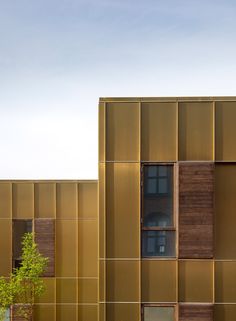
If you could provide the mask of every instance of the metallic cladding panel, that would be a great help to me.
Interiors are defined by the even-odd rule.
[[[78,308],[78,320],[81,321],[97,321],[98,319],[98,306],[96,305],[79,305]]]
[[[169,260],[166,261],[162,260],[142,260],[141,268],[142,274],[142,283],[141,287],[142,291],[142,302],[176,302],[177,298],[176,296],[177,292],[177,288],[176,269],[177,261],[173,261]]]
[[[78,249],[78,244],[77,225],[74,220],[57,220],[56,223],[56,276],[61,277],[76,277],[77,275]]]
[[[172,161],[177,160],[177,142],[176,138],[177,132],[177,106],[175,102],[169,103],[164,102],[154,103],[148,102],[150,103],[142,103],[141,116],[142,121],[141,124],[141,157],[142,161]]]
[[[106,282],[106,269],[105,271],[106,261],[104,260],[100,260],[99,263],[99,300],[100,302],[104,302],[105,300],[105,296]]]
[[[106,244],[107,258],[138,258],[140,255],[140,179],[140,168],[139,164],[127,163],[108,163],[106,166]]]
[[[234,102],[216,102],[215,110],[216,126],[216,152],[215,154],[216,160],[228,161],[231,160],[236,161],[236,151],[235,147],[236,135],[236,128],[235,124],[236,116],[236,101]]]
[[[98,132],[99,138],[99,162],[104,162],[106,158],[105,153],[105,146],[106,148],[105,138],[106,132],[105,134],[106,121],[105,117],[106,113],[106,108],[105,103],[101,102],[99,104],[99,134]]]
[[[20,219],[32,219],[34,216],[34,184],[32,183],[13,183],[13,218]]]
[[[106,106],[106,160],[111,161],[139,161],[139,153],[140,149],[139,134],[140,127],[139,125],[140,121],[139,116],[139,103],[107,103]]]
[[[0,276],[3,276],[8,277],[12,270],[12,220],[8,219],[1,219],[0,222],[0,254],[1,252],[0,259]]]
[[[58,278],[56,282],[56,299],[57,303],[77,303],[78,299],[78,283],[76,278]]]
[[[10,183],[0,183],[0,218],[6,218],[10,219],[12,216],[12,184]]]
[[[47,182],[48,183],[36,183],[35,186],[35,217],[38,218],[55,218],[56,216],[56,184]]]
[[[214,308],[214,321],[232,321],[236,320],[236,304],[223,304],[221,305],[215,305]]]
[[[61,304],[56,306],[56,321],[63,321],[78,320],[78,305],[72,304]]]
[[[56,303],[56,279],[51,277],[49,278],[43,278],[43,281],[45,285],[45,291],[41,297],[36,299],[36,303],[41,303],[39,304],[48,303]]]
[[[205,302],[209,303],[213,302],[213,261],[207,260],[192,261],[188,260],[182,261],[182,259],[179,263],[179,302]]]
[[[96,304],[98,301],[98,279],[89,279],[81,278],[79,279],[78,280],[78,302],[81,303],[92,304]]]
[[[107,303],[106,307],[107,319],[105,320],[118,321],[139,321],[141,320],[140,305],[136,303]]]
[[[100,259],[105,257],[106,247],[106,215],[105,210],[106,212],[105,195],[105,174],[106,168],[104,163],[100,163],[99,166],[99,215],[99,255]]]
[[[139,275],[140,271],[139,270],[140,266],[138,261],[134,260],[124,261],[119,260],[117,261],[107,261],[106,264],[107,273],[106,276],[107,280],[106,281],[106,296],[107,294],[106,300],[109,302],[137,302],[140,300],[139,289]]]
[[[56,205],[57,211],[57,218],[60,219],[76,219],[78,215],[78,192],[77,183],[58,183],[57,186],[57,201]]]
[[[215,255],[216,259],[236,259],[236,251],[235,247],[236,241],[235,225],[236,221],[235,211],[236,205],[236,199],[235,195],[236,187],[236,164],[216,164],[215,179],[216,186],[215,189],[215,206],[216,210],[215,221]]]
[[[179,105],[179,160],[214,160],[213,139],[214,138],[213,129],[214,120],[213,113],[213,102],[180,102]]]
[[[231,262],[227,261],[224,262],[222,261],[215,263],[215,298],[216,302],[235,302],[236,304],[236,261]]]
[[[83,184],[82,182],[78,184],[78,196],[79,194],[78,201],[78,217],[84,219],[90,219],[92,218],[97,219],[98,215],[97,205],[98,201],[98,184],[96,183],[84,182]]]
[[[97,220],[79,220],[78,225],[78,252],[79,256],[78,269],[78,277],[98,277],[98,224]]]
[[[39,304],[41,305],[35,305],[34,321],[58,321],[58,319],[56,317],[56,309],[55,305],[43,305]]]

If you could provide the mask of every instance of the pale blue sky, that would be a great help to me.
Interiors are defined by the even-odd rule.
[[[73,179],[97,178],[97,104],[100,96],[144,96],[235,95],[236,61],[236,1],[151,0],[142,1],[138,0],[38,0],[0,0],[0,151],[0,178],[63,178]]]

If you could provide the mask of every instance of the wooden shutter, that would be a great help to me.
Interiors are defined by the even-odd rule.
[[[48,266],[43,276],[48,277],[56,276],[55,275],[55,220],[51,219],[35,219],[35,241],[38,245],[39,252],[44,256],[49,258],[49,261]]]
[[[198,163],[189,163],[185,162],[179,164],[179,258],[213,258],[213,223],[214,201],[214,164],[206,162]]]
[[[179,307],[179,321],[213,321],[213,305],[201,305],[196,304],[192,305],[188,304],[180,304]]]

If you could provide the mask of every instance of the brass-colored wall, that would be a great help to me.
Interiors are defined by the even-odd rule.
[[[236,97],[180,97],[178,98],[101,98],[99,104],[99,233],[100,247],[99,252],[100,262],[99,291],[100,321],[141,321],[141,305],[146,304],[167,304],[176,306],[180,303],[205,304],[214,304],[214,321],[233,321],[236,315],[236,250],[235,226],[236,222],[236,147]],[[146,258],[142,260],[140,248],[141,187],[140,172],[142,163],[174,163],[178,169],[178,162],[193,162],[215,162],[214,258],[212,259]],[[175,216],[178,222],[178,209]],[[178,254],[178,237],[176,242]],[[179,179],[177,174],[175,180]]]
[[[35,304],[35,320],[40,321],[98,321],[98,288],[99,284],[98,253],[98,185],[96,181],[0,181],[0,275],[8,276],[12,268],[12,219],[36,219],[55,219],[56,230],[55,235],[55,277],[45,277],[46,292]]]

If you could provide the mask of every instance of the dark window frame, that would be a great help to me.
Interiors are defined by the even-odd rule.
[[[174,255],[158,255],[154,256],[150,255],[141,255],[142,257],[151,259],[156,258],[160,259],[167,258],[176,258],[177,253],[176,223],[177,220],[176,217],[176,164],[172,162],[171,163],[161,162],[153,162],[147,163],[145,162],[141,164],[141,252],[143,247],[143,232],[147,231],[172,232],[174,233],[174,237],[175,241],[174,248],[175,252]],[[146,183],[145,176],[145,167],[149,166],[172,166],[172,196],[173,200],[172,211],[172,226],[153,226],[147,227],[149,226],[144,226],[144,198],[147,197],[150,199],[155,198],[158,196],[163,196],[163,197],[171,195],[169,193],[144,193],[144,184]],[[163,177],[158,175],[157,177]]]

